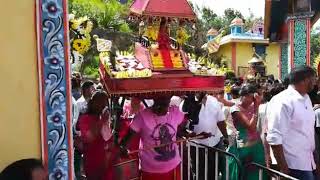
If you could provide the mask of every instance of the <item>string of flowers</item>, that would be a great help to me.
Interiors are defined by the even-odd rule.
[[[90,32],[91,32],[93,27],[93,23],[86,17],[75,18],[74,15],[70,15],[70,21],[69,19],[70,25],[70,30],[75,33],[75,38],[73,39],[71,39],[72,50],[77,52],[82,55],[84,55],[89,49],[91,45],[91,39]]]

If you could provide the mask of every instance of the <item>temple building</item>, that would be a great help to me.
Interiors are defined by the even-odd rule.
[[[245,32],[244,27],[244,23],[242,19],[237,17],[231,22],[230,27],[230,34],[222,37],[220,43],[220,47],[217,53],[217,55],[221,56],[226,59],[230,68],[239,76],[244,76],[247,72],[249,68],[249,61],[254,57],[263,60],[265,67],[265,75],[269,75],[273,74],[277,79],[279,76],[279,71],[280,49],[280,45],[277,43],[269,43],[269,39],[264,38],[264,25],[263,21],[256,21],[253,26],[249,31]],[[215,30],[211,29],[208,33],[208,35]]]

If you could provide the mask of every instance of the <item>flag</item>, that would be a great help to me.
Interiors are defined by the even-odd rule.
[[[221,33],[213,39],[211,40],[207,43],[207,47],[209,54],[217,52],[219,50],[220,44],[223,34]]]

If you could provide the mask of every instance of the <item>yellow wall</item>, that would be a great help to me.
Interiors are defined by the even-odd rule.
[[[280,46],[277,44],[269,44],[266,49],[267,56],[266,57],[266,71],[267,75],[273,74],[275,78],[279,78],[279,70],[278,72],[279,64],[279,50]],[[252,44],[250,43],[237,43],[236,46],[236,74],[239,75],[238,68],[240,66],[244,67],[248,67],[248,61],[252,58],[253,52]],[[227,43],[229,44],[222,45],[218,51],[218,55],[222,55],[226,57],[228,60],[228,67],[231,67],[232,57],[232,50],[231,43]]]
[[[269,44],[269,46],[267,46],[266,51],[267,54],[266,59],[267,70],[267,74],[273,74],[275,78],[279,78],[279,56],[280,46],[277,44]]]
[[[230,67],[231,69],[232,65],[231,67],[232,58],[231,43],[230,43],[228,44],[227,44],[220,46],[219,51],[216,53],[220,56],[222,55],[228,62],[228,67]]]
[[[253,54],[253,50],[252,45],[251,43],[237,43],[236,48],[236,64],[237,70],[236,68],[237,74],[238,76],[238,68],[239,66],[244,67],[248,67],[248,61],[252,58]]]
[[[11,162],[23,158],[32,158],[30,157],[40,158],[41,154],[40,139],[40,124],[39,117],[38,94],[37,64],[36,57],[35,16],[35,0],[9,0],[0,6],[0,19],[1,25],[0,38],[1,42],[0,47],[0,80],[1,84],[0,99],[1,99],[0,108],[0,171]]]

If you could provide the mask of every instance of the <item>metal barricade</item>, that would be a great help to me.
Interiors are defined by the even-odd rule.
[[[199,174],[199,148],[204,148],[205,153],[204,162],[204,175],[205,180],[209,180],[207,177],[208,171],[212,171],[208,168],[208,157],[209,150],[214,151],[215,161],[215,179],[219,179],[219,154],[221,157],[221,155],[225,157],[225,179],[229,180],[229,167],[228,160],[229,158],[233,158],[236,162],[239,169],[242,169],[242,166],[238,158],[234,155],[223,150],[214,147],[210,147],[197,143],[193,141],[188,141],[184,144],[180,144],[180,154],[182,158],[181,169],[181,179],[183,180],[184,175],[183,171],[185,170],[183,167],[184,163],[187,163],[187,170],[188,172],[186,173],[187,177],[185,180],[192,180],[191,177],[191,147],[194,147],[196,152],[195,161],[195,180],[198,180]],[[238,175],[240,180],[242,179],[242,171],[240,170]],[[187,156],[184,156],[184,148],[187,148]]]
[[[215,160],[215,165],[214,167],[215,175],[214,179],[219,179],[219,156],[223,156],[225,160],[225,172],[224,170],[226,180],[231,180],[229,176],[230,171],[229,170],[229,166],[228,161],[231,157],[235,161],[239,169],[238,174],[239,180],[243,180],[246,174],[246,170],[252,166],[258,169],[259,173],[259,180],[263,180],[263,174],[265,173],[274,180],[286,179],[289,180],[298,180],[298,179],[282,173],[273,169],[266,167],[256,163],[252,163],[244,167],[242,165],[239,159],[235,155],[220,149],[213,147],[206,146],[192,141],[177,141],[178,146],[180,149],[180,154],[182,161],[180,167],[180,172],[181,180],[199,180],[199,148],[203,148],[205,153],[204,154],[204,175],[202,175],[205,180],[212,180],[207,178],[208,171],[214,171],[208,168],[208,164],[209,152],[214,152]],[[139,159],[129,159],[131,160],[119,162],[119,163],[113,166],[116,168],[125,168],[133,170],[131,176],[124,179],[136,180],[140,179],[140,175],[137,163]],[[195,176],[191,178],[192,173],[191,158],[191,147],[195,149]],[[137,172],[136,174],[133,172]]]
[[[248,165],[245,167],[253,166],[259,170],[259,180],[263,180],[263,173],[266,172],[270,178],[271,177],[273,179],[278,180],[282,179],[291,180],[299,180],[295,178],[288,175],[282,173],[273,169],[266,167],[256,163],[252,163]]]

